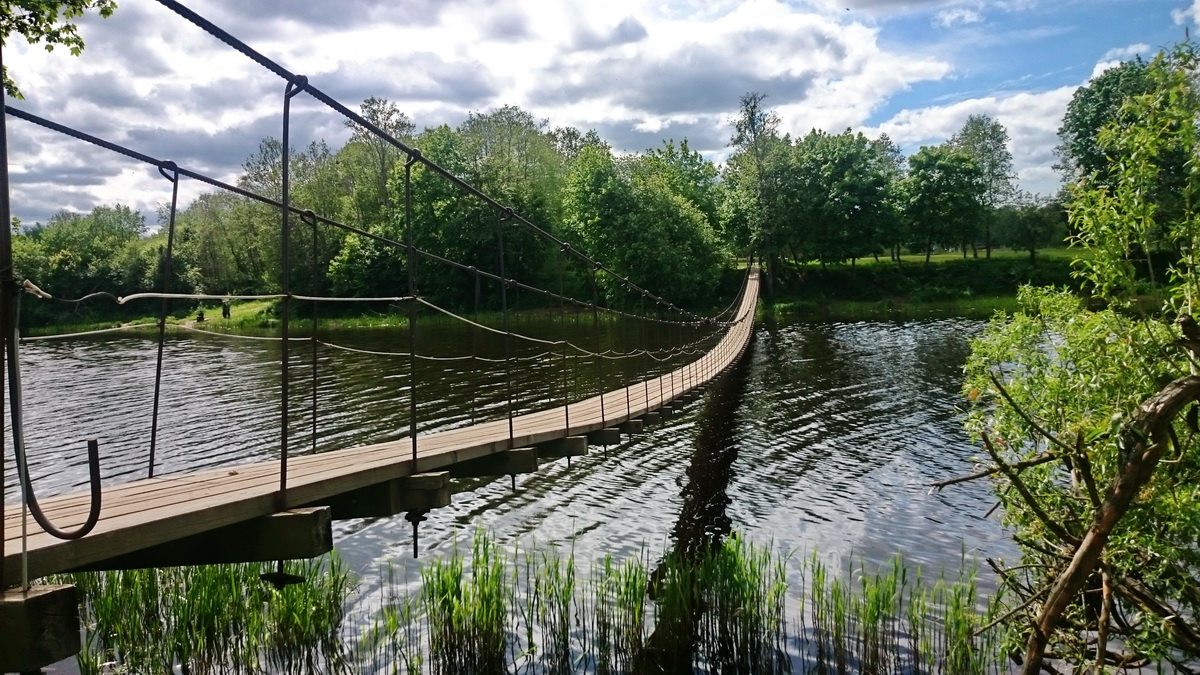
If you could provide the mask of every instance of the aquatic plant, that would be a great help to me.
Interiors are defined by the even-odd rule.
[[[652,564],[646,552],[618,561],[607,555],[581,571],[573,547],[552,545],[502,546],[489,532],[477,531],[468,547],[422,564],[418,585],[389,565],[382,573],[379,602],[345,616],[345,607],[358,586],[338,557],[288,565],[307,582],[277,590],[258,579],[265,566],[252,564],[69,575],[82,591],[86,645],[79,657],[81,672],[386,673],[571,673],[672,672],[783,673],[948,673],[964,675],[1005,672],[999,637],[1004,627],[992,624],[992,605],[979,597],[972,568],[930,584],[898,558],[877,569],[860,562],[834,574],[817,553],[800,559],[734,535],[687,553],[674,549]],[[807,581],[793,588],[788,579]]]
[[[216,565],[61,575],[55,581],[74,584],[80,589],[84,644],[78,658],[81,673],[120,672],[170,672],[178,668],[182,673],[259,672],[267,665],[274,672],[344,672],[341,635],[344,603],[356,585],[336,553],[324,559],[287,563],[287,571],[305,578],[306,582],[276,590],[258,577],[270,567],[263,564]]]

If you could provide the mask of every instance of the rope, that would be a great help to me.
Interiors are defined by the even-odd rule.
[[[182,176],[186,176],[212,186],[279,209],[285,209],[283,202],[221,181],[201,173],[180,167],[72,128],[62,125],[10,106],[6,104],[5,111],[14,117],[160,168],[170,166]],[[557,298],[558,294],[494,274],[479,270],[473,267],[377,234],[318,215],[311,214],[318,222],[369,239],[387,246],[404,250],[411,248],[414,254],[450,267],[538,293],[546,297]],[[640,316],[635,314],[601,306],[596,302],[590,303],[567,296],[561,299],[576,306],[622,317],[639,318],[673,324],[691,324],[706,317],[690,314],[691,320],[674,321]],[[209,295],[201,299],[221,300],[227,297],[241,299],[283,299],[286,295],[241,296]],[[101,295],[116,298],[108,293],[100,291],[75,300],[58,299],[67,302],[80,302]],[[297,207],[288,206],[287,211],[299,216],[313,213]],[[622,278],[599,265],[596,269],[602,269],[617,278]],[[44,298],[54,297],[45,293]]]
[[[124,304],[130,301],[155,298],[174,299],[225,300],[252,300],[289,298],[294,300],[324,302],[397,302],[410,300],[412,296],[362,297],[355,297],[311,296],[292,294],[236,295],[224,295],[193,293],[165,293],[145,292],[117,298],[118,304]]]
[[[410,163],[415,161],[448,180],[459,189],[471,195],[530,230],[597,269],[612,275],[635,294],[664,305],[678,314],[696,319],[706,318],[683,309],[631,282],[627,278],[616,274],[597,261],[574,249],[571,245],[536,225],[468,183],[386,132],[359,114],[351,110],[310,83],[306,77],[292,73],[227,32],[175,0],[157,0],[163,5],[249,58],[287,82],[290,89],[303,90],[332,109],[398,149],[410,158]]]

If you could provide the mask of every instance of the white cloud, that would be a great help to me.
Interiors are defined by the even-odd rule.
[[[192,0],[189,6],[351,108],[369,95],[391,99],[421,127],[464,120],[467,113],[513,103],[553,125],[595,129],[619,150],[637,151],[686,136],[693,148],[715,158],[724,154],[741,93],[763,91],[793,135],[815,128],[834,131],[862,125],[902,91],[983,71],[950,48],[918,41],[896,42],[883,15],[913,15],[949,26],[982,22],[985,10],[1014,11],[1029,1],[935,0],[673,0],[651,3],[640,0],[540,2],[536,0],[353,0],[295,5],[279,0]],[[89,19],[80,26],[88,46],[81,58],[24,47],[15,39],[4,55],[29,97],[22,108],[229,180],[264,135],[280,135],[283,81],[157,4],[126,3],[107,21]],[[164,192],[156,173],[109,160],[78,165],[76,146],[39,136],[17,141],[13,159],[28,168],[18,209],[26,219],[58,209],[121,201],[151,211]],[[1065,101],[1039,121],[1014,108],[1018,93],[899,113],[879,126],[907,144],[944,141],[971,112],[1004,113],[1025,176],[1034,176],[1033,144],[1042,142],[1049,153]],[[347,136],[336,115],[306,96],[294,100],[296,145],[323,138],[336,148]],[[1138,43],[1110,51],[1103,62],[1124,58],[1147,48]],[[56,192],[52,171],[59,170],[69,188]],[[1034,108],[1052,94],[1048,92],[1022,102]],[[956,96],[948,87],[938,87],[939,95]],[[26,134],[14,121],[12,134]]]
[[[1093,79],[1110,69],[1117,67],[1123,62],[1127,61],[1138,55],[1143,55],[1150,51],[1150,46],[1143,43],[1139,43],[1125,47],[1109,49],[1095,65],[1089,79]]]
[[[943,27],[951,27],[955,25],[962,25],[978,23],[982,22],[983,18],[979,12],[963,7],[957,7],[939,11],[935,16],[934,20],[935,24]]]
[[[1109,49],[1101,58],[1102,61],[1118,60],[1119,61],[1128,60],[1136,56],[1144,54],[1151,49],[1149,45],[1145,43],[1138,43],[1122,47]]]
[[[1183,25],[1189,23],[1193,25],[1200,25],[1200,0],[1193,0],[1190,7],[1179,9],[1173,9],[1171,13],[1172,18],[1176,24]]]
[[[960,129],[970,114],[988,115],[1003,125],[1009,134],[1009,147],[1021,189],[1050,195],[1058,190],[1059,177],[1051,168],[1054,161],[1053,149],[1057,144],[1057,130],[1076,87],[1069,86],[1038,93],[1024,93],[976,98],[947,105],[902,111],[866,133],[873,135],[885,133],[910,152],[923,145],[936,145],[944,142]]]

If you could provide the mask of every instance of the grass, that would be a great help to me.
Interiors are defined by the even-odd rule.
[[[999,628],[976,634],[990,617],[969,569],[929,584],[897,559],[879,570],[860,564],[833,574],[816,554],[798,559],[734,536],[690,556],[671,551],[653,565],[645,553],[618,562],[608,556],[580,569],[574,550],[556,546],[502,547],[487,533],[477,532],[467,552],[458,550],[422,565],[416,590],[388,567],[377,608],[346,619],[343,607],[356,593],[356,582],[337,558],[290,565],[308,581],[276,591],[257,577],[269,567],[255,564],[76,574],[63,579],[81,587],[86,644],[79,658],[81,672],[396,673],[402,672],[545,673],[596,672],[879,673],[992,673],[1006,670],[998,646]],[[788,579],[808,580],[790,589]]]
[[[903,298],[874,301],[834,300],[829,301],[793,300],[760,304],[757,318],[761,320],[768,317],[844,321],[875,320],[903,320],[933,318],[960,317],[986,319],[999,312],[1012,313],[1020,307],[1015,296],[991,296],[941,300],[911,300]]]
[[[325,559],[288,563],[288,571],[305,577],[309,581],[277,590],[258,579],[260,574],[273,568],[266,564],[218,565],[62,575],[55,582],[76,584],[81,594],[81,620],[84,630],[83,648],[77,659],[81,673],[122,672],[170,672],[177,667],[184,673],[258,672],[266,665],[274,672],[311,672],[336,669],[343,663],[341,633],[344,603],[355,583],[336,555]]]

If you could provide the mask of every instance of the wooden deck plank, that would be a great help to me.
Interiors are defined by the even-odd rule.
[[[513,416],[510,429],[508,417],[469,426],[418,435],[415,467],[410,437],[324,453],[288,457],[287,506],[319,502],[341,493],[404,476],[439,469],[514,447],[523,447],[568,436],[581,435],[640,417],[705,384],[735,361],[748,346],[757,291],[757,275],[752,275],[737,313],[741,320],[710,350],[695,361],[663,374],[572,403]],[[275,512],[278,506],[279,461],[275,459],[134,481],[105,488],[101,517],[92,533],[79,540],[64,542],[43,531],[30,519],[28,540],[30,576],[39,577]],[[65,529],[75,528],[87,518],[89,493],[78,492],[44,499],[41,506],[52,522]],[[19,504],[5,504],[3,578],[14,582],[20,569],[21,525]]]

